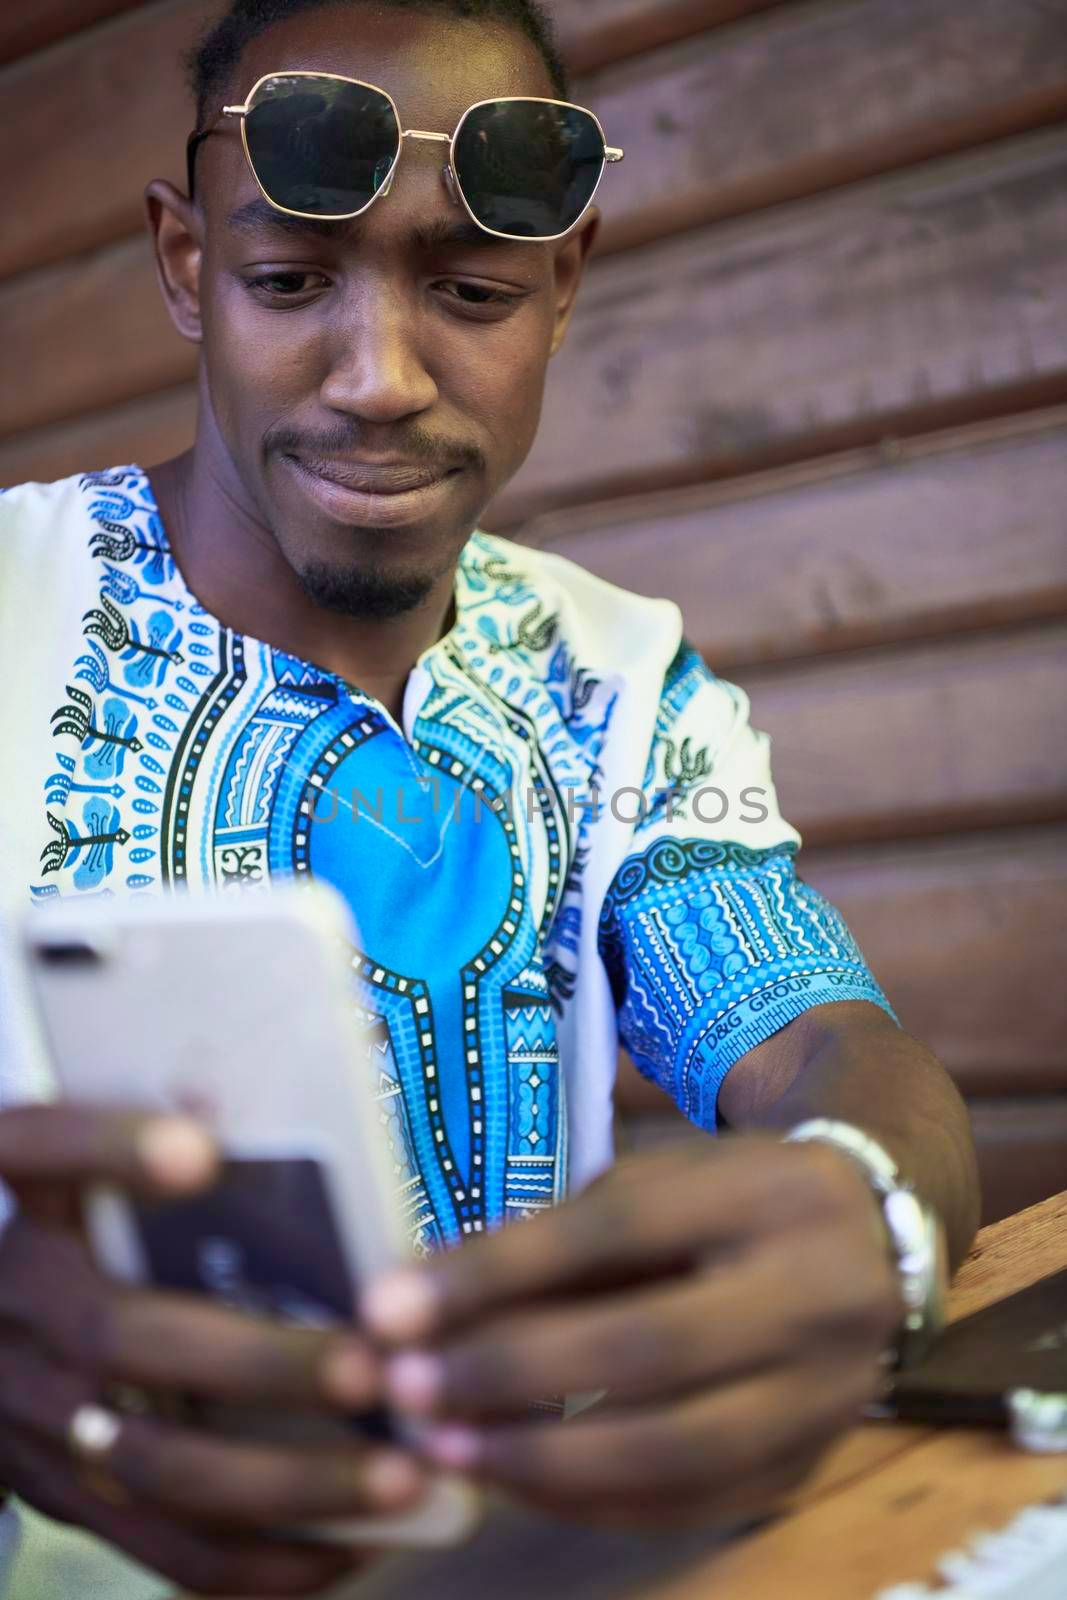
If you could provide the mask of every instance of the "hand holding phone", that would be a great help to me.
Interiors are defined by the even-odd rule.
[[[357,1553],[277,1537],[278,1525],[358,1514],[373,1518],[416,1507],[427,1482],[409,1456],[365,1440],[328,1452],[223,1439],[156,1416],[124,1416],[104,1474],[89,1479],[67,1444],[69,1422],[79,1406],[108,1404],[114,1384],[137,1386],[164,1402],[189,1394],[227,1403],[301,1408],[339,1417],[376,1396],[374,1356],[354,1331],[287,1327],[240,1314],[206,1300],[117,1285],[98,1272],[77,1226],[83,1185],[103,1181],[152,1205],[204,1192],[214,1178],[218,1159],[209,1139],[189,1124],[141,1114],[58,1105],[0,1111],[0,1178],[14,1190],[21,1209],[0,1238],[0,1482],[42,1512],[93,1532],[190,1591],[238,1594],[313,1592],[365,1563]]]
[[[289,1351],[300,1372],[296,1387],[235,1357],[222,1388],[171,1385],[184,1428],[213,1428],[244,1449],[313,1446],[320,1468],[339,1470],[330,1504],[311,1505],[289,1479],[273,1524],[263,1512],[260,1523],[311,1539],[374,1544],[446,1545],[465,1535],[475,1520],[477,1499],[467,1482],[441,1470],[424,1476],[419,1497],[405,1496],[406,1510],[386,1516],[379,1497],[365,1493],[364,1477],[410,1481],[417,1428],[396,1420],[381,1406],[373,1351],[356,1330],[357,1292],[372,1276],[406,1258],[407,1247],[366,1058],[366,1024],[359,1021],[341,958],[357,938],[340,898],[319,884],[252,897],[171,895],[155,900],[60,902],[25,918],[23,948],[59,1089],[81,1104],[196,1114],[212,1132],[222,1156],[214,1181],[193,1197],[151,1198],[110,1183],[92,1186],[87,1217],[94,1256],[108,1275],[131,1286],[154,1284],[202,1319],[238,1315],[249,1328],[268,1318],[275,1348]],[[331,1339],[330,1351],[347,1350],[348,1389],[341,1400],[339,1354],[330,1398],[307,1372],[311,1339]],[[152,1334],[163,1345],[179,1342],[162,1315]]]

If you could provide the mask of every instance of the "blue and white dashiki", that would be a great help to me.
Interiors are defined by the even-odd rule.
[[[372,1061],[416,1244],[429,1248],[552,1202],[610,1161],[612,1094],[619,1037],[638,1065],[695,1121],[713,1130],[718,1090],[731,1063],[813,1004],[843,999],[884,1001],[839,915],[793,871],[799,835],[778,815],[765,737],[750,728],[745,694],[713,676],[684,639],[677,607],[624,592],[563,559],[477,531],[460,557],[453,629],[419,657],[405,689],[402,729],[379,703],[333,673],[222,626],[196,602],[176,568],[145,472],[130,467],[10,490],[0,497],[4,778],[0,798],[0,883],[28,901],[55,896],[157,894],[176,884],[195,892],[264,893],[273,879],[305,875],[333,883],[353,908],[363,947],[352,952],[353,992],[375,1021]]]
[[[183,584],[145,473],[133,465],[0,494],[0,749],[0,887],[9,906],[52,897],[203,892],[258,894],[293,874],[327,879],[353,908],[362,945],[350,955],[354,999],[374,1020],[370,1059],[415,1248],[425,1250],[549,1205],[611,1162],[613,1089],[619,1042],[693,1121],[714,1130],[718,1089],[734,1061],[813,1005],[854,998],[887,1005],[839,914],[793,871],[799,836],[778,814],[766,737],[750,728],[745,693],[714,676],[684,639],[678,607],[619,590],[567,560],[476,531],[460,557],[453,628],[419,657],[406,686],[401,728],[379,703],[333,673],[220,625]],[[46,1074],[17,995],[0,1007],[0,1103],[42,1091]],[[137,1595],[168,1592],[147,1576]]]

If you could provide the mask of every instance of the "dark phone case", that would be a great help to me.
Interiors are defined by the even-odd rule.
[[[1009,1420],[1007,1394],[1020,1387],[1048,1394],[1067,1394],[1067,1273],[1065,1269],[948,1327],[921,1365],[898,1376],[885,1406],[889,1414],[904,1420],[986,1426],[1006,1426]]]
[[[137,1231],[151,1281],[161,1288],[207,1295],[238,1310],[295,1325],[322,1327],[355,1322],[356,1299],[321,1166],[310,1157],[226,1159],[216,1183],[204,1193],[163,1201],[132,1201]],[[346,1418],[277,1410],[265,1412],[188,1397],[179,1410],[184,1420],[234,1435],[278,1442],[335,1442],[355,1432],[367,1438],[390,1439],[394,1433],[388,1413],[379,1409]]]

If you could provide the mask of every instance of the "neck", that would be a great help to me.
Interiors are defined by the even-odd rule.
[[[173,555],[187,587],[201,605],[225,626],[334,672],[380,702],[400,723],[405,683],[418,656],[446,633],[453,620],[454,566],[447,571],[422,604],[397,618],[381,619],[356,618],[323,608],[308,597],[245,488],[203,408],[196,441],[192,451],[150,469],[148,474]]]

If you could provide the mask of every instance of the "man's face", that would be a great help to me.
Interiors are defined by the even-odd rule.
[[[595,223],[560,244],[514,243],[479,234],[444,186],[445,144],[406,139],[391,190],[353,222],[309,225],[275,212],[263,201],[243,156],[238,119],[224,117],[198,154],[197,194],[205,217],[199,307],[207,383],[220,434],[243,486],[310,597],[343,612],[393,614],[418,602],[451,566],[486,504],[524,461],[537,430],[548,358],[561,335]],[[226,103],[240,102],[261,75],[279,70],[325,70],[377,84],[393,95],[403,127],[452,133],[464,111],[475,101],[506,95],[555,95],[547,71],[534,47],[519,31],[408,11],[355,6],[324,8],[279,23],[246,48]],[[438,474],[430,485],[407,493],[366,492],[377,467],[380,488],[403,487],[405,468]]]

